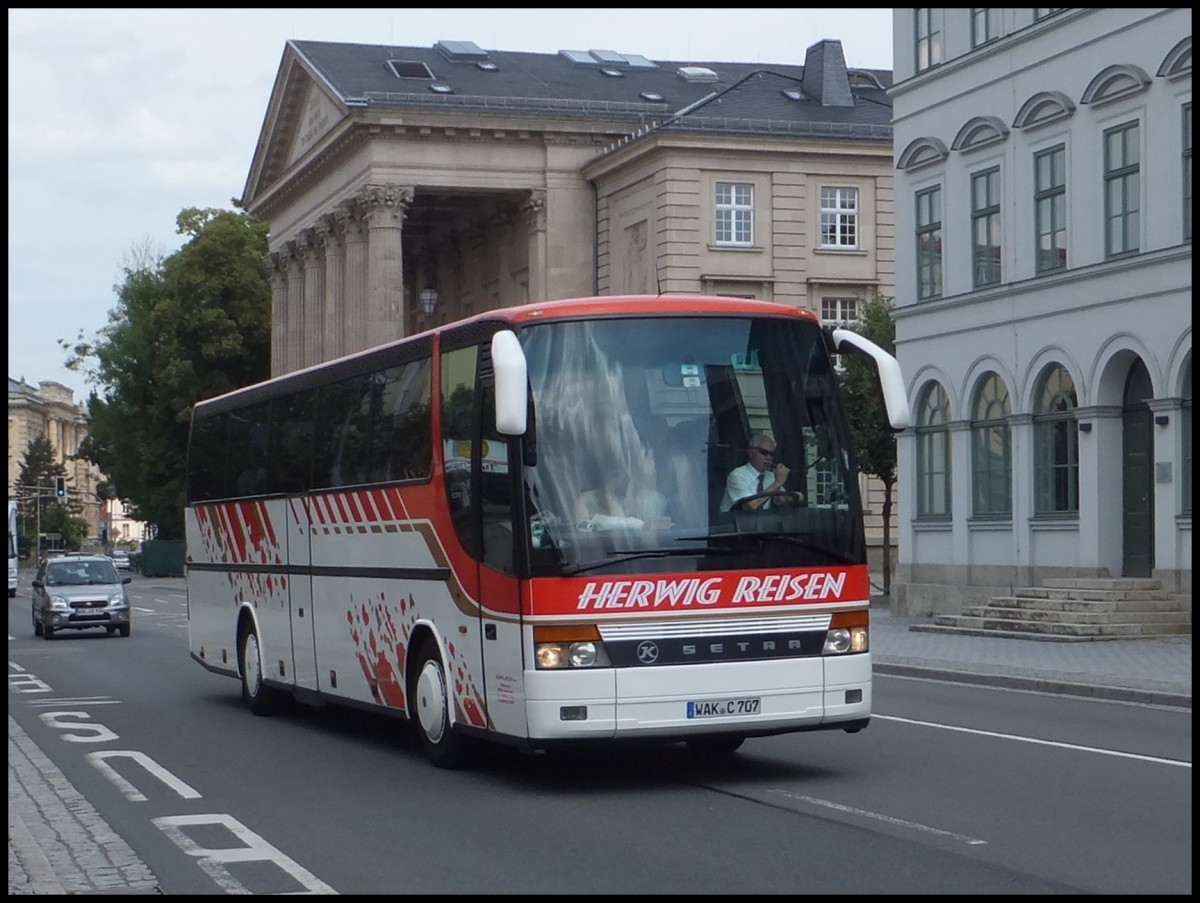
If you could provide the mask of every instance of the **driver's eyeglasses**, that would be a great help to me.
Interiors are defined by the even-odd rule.
[[[775,452],[761,447],[753,447],[755,451],[764,456],[768,456],[773,457]]]

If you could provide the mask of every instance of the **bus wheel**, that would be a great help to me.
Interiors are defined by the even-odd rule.
[[[686,742],[693,754],[710,757],[730,755],[735,752],[743,745],[745,738],[738,735],[713,735],[690,738]]]
[[[417,727],[423,749],[428,759],[436,766],[449,769],[461,767],[465,761],[465,739],[454,732],[450,724],[449,715],[450,698],[447,680],[438,645],[432,636],[427,636],[421,645],[412,698],[415,702]]]
[[[277,712],[281,706],[282,696],[279,691],[264,685],[261,652],[255,629],[251,626],[242,636],[239,651],[242,686],[242,697],[253,714],[266,716]]]

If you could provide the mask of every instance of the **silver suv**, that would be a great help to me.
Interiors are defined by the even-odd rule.
[[[131,577],[121,577],[108,556],[70,554],[46,559],[41,564],[32,583],[32,619],[34,634],[49,641],[58,630],[104,627],[110,635],[118,632],[126,638],[131,633],[131,612],[124,585],[131,582]]]

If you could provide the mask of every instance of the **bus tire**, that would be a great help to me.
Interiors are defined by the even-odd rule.
[[[449,712],[450,698],[448,681],[438,645],[433,636],[426,636],[420,648],[417,668],[413,681],[413,691],[410,696],[414,704],[416,726],[425,755],[435,766],[450,769],[461,768],[466,762],[466,740],[451,727]]]
[[[261,651],[255,628],[251,625],[242,635],[239,644],[239,666],[242,688],[242,698],[252,713],[262,716],[274,714],[282,708],[282,695],[279,691],[264,684]]]
[[[711,735],[689,738],[686,742],[692,753],[696,755],[708,757],[717,757],[730,755],[737,751],[744,743],[745,737],[738,735]]]

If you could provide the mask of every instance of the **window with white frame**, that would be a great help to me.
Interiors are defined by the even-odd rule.
[[[839,187],[821,187],[821,227],[822,247],[828,249],[853,249],[858,247],[858,192],[857,188]]]
[[[999,39],[999,10],[992,8],[971,8],[972,32],[972,47],[976,48],[993,41]]]
[[[951,516],[951,448],[949,426],[949,406],[947,394],[940,384],[933,382],[928,385],[922,394],[918,410],[916,429],[917,451],[917,517],[945,518]]]
[[[857,326],[859,322],[859,299],[855,297],[824,297],[821,303],[821,318],[824,323],[835,324],[842,326]]]
[[[1062,365],[1047,367],[1038,383],[1033,420],[1035,455],[1035,515],[1078,514],[1079,463],[1078,458],[1078,426],[1076,418],[1077,397],[1072,377]]]
[[[1036,242],[1036,272],[1042,273],[1066,268],[1067,252],[1065,146],[1059,145],[1034,155],[1035,192],[1034,197]]]
[[[1137,252],[1140,245],[1140,163],[1139,124],[1135,121],[1104,131],[1104,186],[1105,230],[1105,257],[1112,257]]]
[[[942,291],[942,212],[941,187],[937,186],[916,193],[917,255],[917,300],[923,300],[941,297]]]
[[[753,185],[749,183],[717,182],[715,186],[715,243],[721,245],[731,245],[748,246],[753,243],[753,228],[754,198]]]
[[[972,202],[971,216],[973,247],[973,283],[975,288],[998,284],[1001,278],[1001,259],[1000,172],[997,166],[971,176]]]
[[[995,372],[985,374],[979,383],[974,400],[971,433],[973,515],[977,517],[993,517],[1012,516],[1011,489],[1011,434],[1008,418],[1010,414],[1010,402],[1006,385]]]
[[[940,63],[942,59],[942,52],[940,31],[934,26],[934,8],[916,8],[914,12],[915,20],[915,54],[916,72],[921,72]]]

